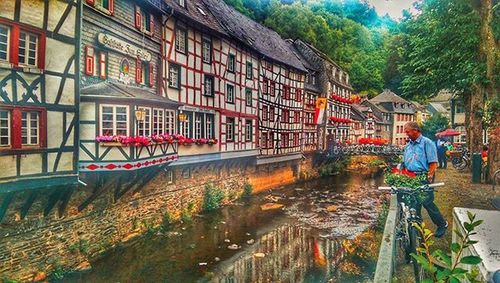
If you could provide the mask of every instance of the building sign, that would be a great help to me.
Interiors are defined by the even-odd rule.
[[[152,60],[152,54],[144,49],[130,44],[114,36],[104,33],[98,33],[98,42],[105,47],[130,56],[135,58],[139,58],[140,60],[148,62]]]
[[[327,102],[327,98],[319,98],[316,100],[316,104],[314,118],[314,122],[315,124],[319,124],[323,123],[324,117],[324,113],[326,108]]]
[[[211,109],[205,109],[197,107],[188,106],[184,105],[184,106],[179,107],[179,110],[183,111],[196,112],[202,113],[215,114],[215,111]]]

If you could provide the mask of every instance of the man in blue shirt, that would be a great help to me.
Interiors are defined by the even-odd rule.
[[[422,136],[419,125],[415,122],[408,122],[404,127],[405,132],[410,140],[406,146],[404,152],[404,165],[406,169],[417,174],[426,174],[427,180],[430,183],[434,181],[434,176],[438,163],[436,144],[426,137]],[[444,235],[448,226],[448,222],[444,219],[434,201],[434,193],[429,191],[428,195],[422,204],[426,209],[432,221],[437,225],[437,229],[434,234],[438,238]],[[417,212],[420,216],[420,206]]]

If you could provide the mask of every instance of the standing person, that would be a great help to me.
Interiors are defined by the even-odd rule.
[[[410,140],[406,146],[404,152],[404,165],[406,169],[420,175],[425,174],[427,182],[430,183],[434,181],[435,173],[438,163],[436,144],[426,137],[422,136],[419,125],[415,122],[408,122],[404,127],[405,132]],[[431,219],[437,227],[434,236],[440,238],[445,234],[448,226],[448,222],[443,217],[438,208],[434,202],[434,192],[428,192],[426,197],[422,202]],[[417,212],[420,216],[420,206]]]
[[[446,154],[446,150],[445,145],[444,147],[445,142],[440,136],[436,142],[436,143],[438,158],[439,167],[437,168],[445,168],[447,167]]]

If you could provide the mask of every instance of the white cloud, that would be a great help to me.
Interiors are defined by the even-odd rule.
[[[368,2],[374,6],[377,12],[381,16],[388,14],[395,19],[400,19],[402,16],[402,11],[405,9],[410,9],[410,11],[414,11],[413,4],[417,0],[368,0]]]

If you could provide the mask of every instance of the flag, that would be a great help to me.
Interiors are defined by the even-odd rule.
[[[327,103],[327,98],[318,98],[316,101],[315,113],[314,118],[314,124],[320,124],[323,122],[324,116],[325,111]]]

